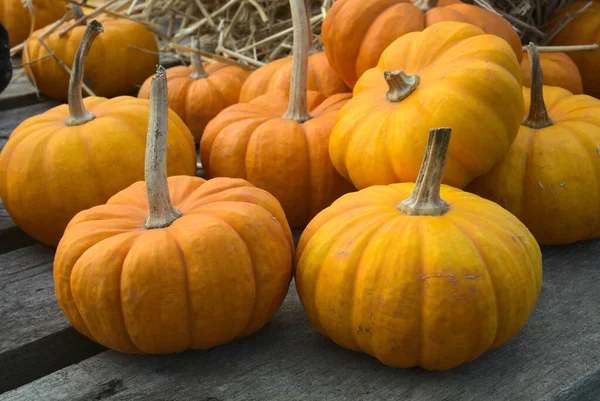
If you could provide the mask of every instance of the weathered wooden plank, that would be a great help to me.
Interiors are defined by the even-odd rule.
[[[12,389],[103,351],[104,348],[94,343],[75,331],[64,317],[55,300],[52,270],[54,250],[40,245],[34,245],[1,255],[0,272],[0,344],[0,393]]]
[[[0,401],[35,400],[86,400],[90,399],[135,400],[149,399],[162,400],[188,399],[209,400],[346,400],[350,399],[371,400],[399,399],[406,400],[551,400],[588,401],[600,399],[600,312],[600,239],[565,247],[544,249],[544,281],[541,299],[531,319],[516,339],[473,362],[448,372],[429,372],[419,369],[390,369],[366,355],[345,350],[318,334],[307,322],[293,286],[284,304],[271,323],[253,336],[204,352],[188,352],[165,356],[130,356],[108,351],[0,396]]]

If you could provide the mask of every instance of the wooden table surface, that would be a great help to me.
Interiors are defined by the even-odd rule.
[[[253,336],[206,351],[190,351],[166,356],[136,356],[119,354],[94,343],[75,331],[64,317],[56,304],[52,276],[53,250],[40,244],[19,230],[0,205],[0,376],[0,401],[73,400],[187,400],[215,401],[236,400],[515,400],[600,401],[600,239],[566,246],[543,248],[544,276],[541,298],[532,316],[516,339],[473,362],[447,372],[428,372],[421,369],[394,369],[386,367],[372,357],[340,348],[312,328],[306,319],[292,282],[287,299],[272,321]],[[14,87],[0,96],[0,149],[19,122],[58,104],[26,92],[27,84],[20,88]]]

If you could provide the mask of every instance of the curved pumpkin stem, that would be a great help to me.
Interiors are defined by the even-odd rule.
[[[438,1],[439,0],[418,0],[413,3],[413,5],[421,10],[421,11],[426,12],[433,8],[437,7]]]
[[[168,119],[168,106],[166,73],[164,67],[158,65],[156,74],[152,79],[150,93],[150,113],[146,146],[145,163],[145,177],[149,210],[149,215],[145,225],[146,229],[164,228],[169,226],[183,214],[173,206],[170,198],[167,177],[166,151],[167,147]]]
[[[294,45],[292,63],[292,73],[288,108],[283,118],[296,121],[301,123],[312,118],[308,112],[307,99],[308,57],[308,50],[309,46],[308,39],[308,22],[306,9],[304,0],[290,0],[290,4],[292,12],[293,34]]]
[[[401,71],[384,71],[384,78],[388,85],[389,90],[386,94],[387,99],[392,102],[400,102],[406,98],[416,90],[420,82],[420,78],[419,75],[413,74],[407,74],[400,70]]]
[[[100,22],[93,20],[88,24],[76,54],[73,64],[70,79],[68,93],[68,105],[70,114],[66,121],[66,126],[75,126],[84,124],[94,119],[95,115],[86,110],[83,103],[82,90],[82,86],[84,75],[84,66],[86,58],[96,37],[103,32],[103,27]]]
[[[190,55],[192,68],[192,72],[189,76],[193,79],[196,80],[208,77],[209,75],[204,68],[202,63],[201,58],[197,53],[191,53]],[[196,50],[199,50],[199,42],[196,37],[192,37],[191,42],[191,47]]]
[[[529,43],[527,51],[529,57],[531,69],[531,98],[529,114],[522,124],[533,129],[539,129],[551,126],[553,125],[553,121],[549,116],[545,104],[543,94],[543,73],[540,62],[540,56],[536,46],[532,43]]]
[[[451,135],[451,128],[439,128],[430,130],[428,143],[422,165],[412,193],[410,197],[401,202],[396,206],[398,210],[407,215],[430,216],[439,216],[445,214],[449,209],[448,205],[440,196],[440,191]]]

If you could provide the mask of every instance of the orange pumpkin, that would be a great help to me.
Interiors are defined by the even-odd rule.
[[[204,130],[209,121],[225,108],[238,102],[241,88],[244,82],[250,73],[242,68],[230,64],[222,63],[202,64],[200,57],[193,52],[191,56],[192,63],[191,67],[178,66],[167,69],[167,74],[169,105],[184,121],[194,136],[196,142],[200,142]],[[152,77],[149,77],[143,84],[138,94],[139,98],[148,99],[150,94],[150,84]],[[197,39],[193,46],[197,48]]]
[[[560,31],[550,42],[551,45],[557,46],[582,45],[594,43],[600,43],[600,3],[596,2],[582,1],[578,1],[565,6],[560,9],[553,19],[555,25],[551,25],[550,32],[559,25],[563,27]],[[597,71],[597,67],[600,63],[600,51],[582,51],[569,53],[569,55],[577,66],[582,78],[584,93],[595,97],[600,98],[600,77]],[[573,15],[578,15],[565,25],[561,25],[566,18],[572,18]]]
[[[111,97],[132,94],[153,72],[158,62],[156,37],[141,24],[130,20],[104,16],[96,19],[104,25],[105,32],[89,55],[85,83],[96,96]],[[30,81],[34,82],[42,93],[52,98],[63,101],[67,100],[69,75],[65,70],[48,52],[38,39],[45,29],[41,29],[33,33],[27,40],[23,58],[24,67]],[[73,20],[60,25],[43,39],[46,44],[62,62],[69,66],[73,63],[77,48],[85,32],[85,25],[75,27],[62,36],[61,32],[73,24]]]
[[[581,76],[577,67],[570,57],[566,53],[556,52],[540,53],[540,61],[544,76],[544,81],[547,86],[557,86],[568,90],[574,94],[582,94],[583,90]],[[521,70],[523,78],[523,86],[531,88],[531,76],[530,72],[531,66],[526,52],[521,62]]]
[[[406,368],[416,366],[431,370],[446,370],[477,358],[487,350],[500,346],[516,336],[531,314],[540,295],[542,276],[542,262],[540,249],[530,232],[516,217],[492,202],[454,188],[440,185],[451,129],[433,130],[417,182],[370,187],[344,196],[314,218],[303,233],[297,248],[295,281],[299,296],[309,320],[321,333],[343,347],[370,354],[389,366]]]
[[[94,39],[102,30],[102,24],[92,20],[85,33],[74,64],[68,104],[59,106],[26,120],[14,130],[0,155],[0,196],[9,215],[22,230],[45,244],[53,246],[57,245],[70,219],[80,211],[105,202],[117,192],[143,178],[143,163],[145,151],[145,135],[149,112],[149,101],[130,97],[120,97],[108,100],[100,97],[89,97],[82,101],[81,88],[84,61]],[[169,175],[196,174],[196,158],[192,134],[172,110],[169,114],[169,127],[171,134],[169,142]]]
[[[376,65],[382,52],[396,39],[410,32],[420,31],[436,23],[443,21],[456,21],[470,23],[480,28],[486,33],[496,35],[508,41],[520,62],[522,56],[521,43],[519,36],[508,22],[495,13],[473,5],[464,4],[457,0],[337,0],[328,12],[322,26],[322,37],[327,57],[332,67],[347,85],[352,88],[363,73]]]
[[[253,333],[266,324],[284,300],[290,283],[293,253],[292,235],[283,211],[274,197],[243,180],[223,178],[207,181],[201,178],[180,176],[167,178],[166,170],[167,104],[165,71],[159,68],[156,79],[152,84],[152,109],[148,130],[146,166],[146,182],[138,182],[112,197],[106,204],[81,212],[70,222],[57,250],[54,266],[54,279],[58,304],[75,329],[97,342],[119,352],[162,354],[192,349],[207,349]]]
[[[353,97],[340,112],[330,138],[329,150],[332,161],[338,171],[360,189],[373,185],[415,181],[419,170],[420,156],[426,147],[428,126],[451,126],[455,131],[450,148],[450,153],[443,183],[462,188],[474,178],[488,172],[504,155],[515,137],[522,118],[524,105],[521,93],[521,76],[519,64],[507,42],[497,36],[487,35],[473,25],[457,22],[441,22],[422,31],[406,34],[390,45],[384,52],[377,66],[363,74],[354,89]]]
[[[5,26],[9,33],[9,39],[10,47],[16,46],[26,40],[30,33],[32,22],[31,14],[28,8],[24,7],[21,0],[0,0],[0,20]],[[33,29],[39,29],[61,18],[67,11],[66,2],[62,0],[32,0],[33,9],[35,17]]]
[[[274,91],[259,97],[248,103],[240,103],[224,110],[208,124],[201,141],[201,154],[202,164],[208,177],[224,176],[243,178],[273,194],[280,202],[292,227],[304,226],[317,213],[343,194],[354,189],[351,184],[342,178],[332,166],[328,153],[329,136],[340,108],[350,98],[350,94],[338,94],[327,98],[318,92],[306,91],[308,46],[306,31],[306,17],[303,0],[296,0],[293,7],[294,43],[302,42],[294,54],[294,72],[289,96],[281,90]]]
[[[524,88],[523,93],[526,103],[525,119],[514,142],[506,155],[490,172],[471,183],[466,189],[500,204],[514,214],[526,225],[541,244],[551,245],[566,244],[587,239],[600,237],[600,100],[586,95],[574,95],[562,88],[543,86],[542,75],[535,46],[531,46],[533,65],[533,86],[531,90]]]
[[[292,56],[283,58],[273,61],[254,71],[248,78],[244,84],[241,91],[239,101],[241,103],[246,103],[271,91],[278,89],[289,92],[292,73]],[[307,86],[308,90],[317,91],[328,97],[336,94],[349,92],[349,89],[331,67],[324,52],[318,52],[308,56],[308,71]]]

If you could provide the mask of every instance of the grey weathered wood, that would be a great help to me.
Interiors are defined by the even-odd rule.
[[[563,247],[544,249],[544,279],[542,295],[534,314],[516,339],[470,363],[448,372],[428,372],[421,369],[394,369],[386,367],[372,357],[340,348],[314,330],[305,317],[293,286],[284,304],[270,323],[255,335],[205,352],[190,351],[169,356],[131,356],[108,351],[0,396],[0,401],[41,400],[182,400],[383,400],[394,399],[428,401],[439,400],[545,400],[592,401],[600,398],[600,239]]]
[[[102,351],[104,348],[92,342],[83,336],[75,332],[63,315],[56,302],[55,297],[52,271],[54,250],[40,245],[33,245],[0,256],[0,352],[0,393],[17,387]]]

